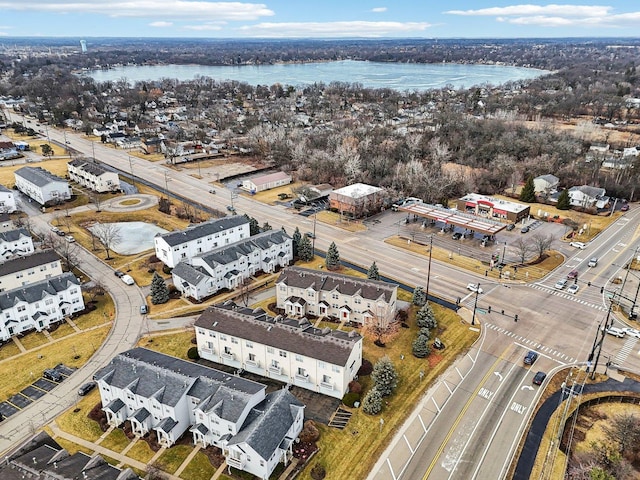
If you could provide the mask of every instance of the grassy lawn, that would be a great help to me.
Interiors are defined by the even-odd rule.
[[[198,452],[181,474],[180,477],[186,480],[210,480],[216,470],[210,462],[207,456],[201,452]]]
[[[100,402],[100,395],[96,389],[80,400],[75,407],[69,409],[57,418],[56,422],[60,429],[66,432],[89,441],[96,441],[103,433],[98,424],[98,423],[88,418],[87,415],[96,404]],[[79,408],[79,411],[73,411]]]
[[[127,457],[144,463],[148,463],[154,455],[155,453],[149,446],[147,442],[138,440],[135,444],[127,453]]]
[[[27,386],[39,377],[45,369],[55,367],[59,362],[71,367],[79,367],[83,365],[103,342],[109,331],[109,327],[104,327],[68,337],[43,348],[25,353],[4,361],[0,365],[0,400],[4,400]],[[80,358],[74,359],[77,354]]]
[[[118,428],[112,431],[99,445],[103,447],[118,453],[122,452],[130,442],[130,441],[125,435],[122,429]]]
[[[284,201],[288,201],[297,198],[297,194],[294,193],[294,190],[304,185],[303,183],[298,182],[257,193],[253,195],[243,191],[242,195],[252,198],[262,203],[271,205],[275,205],[277,201],[281,201],[278,195],[281,194],[286,194],[292,197]]]
[[[55,339],[59,339],[67,336],[74,333],[75,331],[68,323],[64,322],[59,324],[55,331],[50,332],[50,335]]]
[[[327,471],[327,478],[348,478],[361,479],[365,477],[381,454],[395,432],[402,424],[429,385],[463,352],[476,340],[478,333],[470,331],[467,325],[460,322],[460,318],[452,311],[433,305],[440,329],[433,336],[438,336],[447,347],[444,351],[434,352],[426,359],[418,359],[411,355],[411,344],[415,337],[417,330],[414,320],[415,308],[411,315],[410,329],[401,329],[398,337],[385,348],[376,347],[370,339],[364,339],[364,357],[374,363],[383,356],[388,355],[394,364],[399,376],[399,384],[395,393],[386,399],[388,403],[379,416],[365,415],[361,409],[351,409],[354,413],[344,431],[320,425],[321,435],[319,443],[320,451],[311,465],[319,462],[324,465]],[[299,478],[310,480],[310,468],[307,468]],[[379,418],[384,418],[384,433],[380,435]],[[370,382],[369,377],[361,377],[363,386],[367,387]],[[420,383],[419,374],[421,370],[426,374]],[[358,431],[357,437],[353,435],[352,431]],[[400,355],[404,355],[404,360],[400,360]]]
[[[176,471],[193,449],[193,446],[181,445],[175,445],[164,452],[155,462],[158,467],[163,471],[172,474]]]
[[[347,217],[341,217],[340,213],[326,210],[317,213],[317,220],[324,223],[341,228],[348,231],[353,232],[365,231],[368,229],[361,222],[360,220],[352,220]]]
[[[13,341],[9,341],[0,347],[0,361],[10,358],[20,353],[20,349],[17,346]]]
[[[19,339],[23,346],[28,350],[30,350],[49,343],[48,338],[41,332],[31,331],[23,337]]]
[[[43,160],[42,162],[38,162],[27,166],[41,167],[56,175],[63,177],[67,174],[67,165],[70,159],[66,158],[67,159],[61,159]],[[10,188],[15,184],[15,179],[14,172],[19,169],[24,167],[24,164],[18,165],[9,165],[5,162],[0,169],[0,184],[4,185]]]
[[[196,345],[191,343],[191,339],[196,335],[190,328],[189,331],[171,332],[165,334],[157,335],[151,337],[147,336],[140,339],[137,345],[162,353],[186,360],[188,360],[187,355],[187,351],[190,347]]]

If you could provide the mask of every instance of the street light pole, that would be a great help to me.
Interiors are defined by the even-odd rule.
[[[471,325],[475,325],[475,320],[477,308],[478,297],[480,289],[480,283],[477,284],[475,299],[473,312],[472,321]]]
[[[623,281],[622,286],[620,290],[620,294],[624,293],[624,288],[626,284],[629,273],[630,270],[634,260],[637,257],[638,251],[640,247],[637,247],[634,251],[634,253],[628,264],[625,267],[627,270],[625,277]]]
[[[606,334],[606,330],[610,327],[609,321],[613,305],[613,299],[611,299],[610,304],[606,318],[604,322],[604,326],[601,327],[602,322],[600,322],[596,335],[592,349],[588,359],[589,363],[592,360],[596,349],[597,349],[597,354],[595,354],[595,360],[591,376],[591,380],[595,379],[595,375],[601,351],[604,340]],[[600,339],[598,342],[598,335],[600,335]]]
[[[165,187],[165,192],[167,196],[167,198],[169,198],[168,181],[168,176],[166,171],[164,171]]]
[[[132,182],[134,189],[136,188],[134,173],[133,168],[133,162],[130,154],[128,154],[128,158],[130,166],[130,170]]]
[[[428,266],[427,276],[426,283],[426,300],[428,304],[429,298],[430,275],[432,257],[433,239],[433,235],[430,235],[429,255]]]
[[[313,257],[315,257],[315,246],[316,230],[317,212],[314,215],[313,231],[312,242],[312,247]]]

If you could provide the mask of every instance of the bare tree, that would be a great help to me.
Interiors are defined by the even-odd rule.
[[[637,442],[640,438],[640,421],[636,416],[630,413],[622,413],[612,417],[609,423],[602,428],[608,439],[616,443],[620,452],[623,454],[629,450],[635,448]]]
[[[251,292],[250,286],[252,282],[251,278],[247,277],[242,280],[238,287],[239,297],[246,308],[248,306]]]
[[[514,242],[510,246],[512,250],[513,250],[520,260],[520,264],[524,264],[526,260],[529,255],[533,250],[531,243],[521,237]]]
[[[93,191],[89,193],[89,195],[90,201],[95,205],[96,209],[97,212],[101,212],[101,208],[102,202],[103,201],[102,196],[97,192],[93,192]]]
[[[379,307],[372,317],[369,317],[365,322],[363,330],[363,334],[372,336],[375,340],[376,345],[382,346],[394,336],[399,331],[399,322],[394,318],[389,315],[386,307]]]
[[[531,248],[537,252],[538,258],[542,258],[545,252],[550,249],[555,239],[553,235],[549,234],[545,235],[541,233],[537,233],[531,236]]]
[[[65,264],[66,270],[71,271],[78,265],[79,261],[77,254],[77,244],[66,241],[59,237],[54,240],[55,244],[55,248],[56,252],[60,255]]]
[[[106,224],[102,223],[96,223],[92,228],[95,235],[100,242],[104,246],[106,253],[106,258],[107,260],[111,259],[111,254],[112,248],[122,240],[121,229],[118,225],[111,223]]]

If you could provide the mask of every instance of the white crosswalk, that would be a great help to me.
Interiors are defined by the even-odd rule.
[[[485,323],[484,326],[513,339],[514,341],[527,346],[536,351],[552,357],[561,364],[568,364],[575,363],[576,359],[562,352],[541,344],[535,341],[526,338],[516,333],[502,327],[489,323]]]
[[[614,359],[614,364],[621,365],[625,361],[631,352],[635,347],[635,346],[638,341],[638,339],[634,337],[628,336],[626,341],[622,348],[619,350]]]
[[[547,286],[539,284],[529,284],[528,286],[535,289],[539,290],[543,290],[548,292],[554,295],[586,306],[593,309],[600,311],[607,311],[606,307],[589,302],[582,299],[578,296],[566,293],[561,290],[557,290]]]

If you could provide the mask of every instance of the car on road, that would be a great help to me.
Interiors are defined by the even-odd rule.
[[[79,386],[78,395],[83,396],[87,395],[88,393],[96,387],[96,383],[95,381],[91,381],[84,384],[80,387]]]
[[[316,235],[312,232],[305,232],[305,234],[304,235],[308,237],[310,239],[315,239],[316,237]]]
[[[581,249],[581,250],[586,248],[587,246],[585,243],[581,242],[570,242],[570,246],[574,247],[575,248]]]
[[[525,365],[532,365],[537,360],[538,356],[537,352],[532,351],[528,351],[523,360]]]
[[[625,212],[629,210],[629,204],[625,204],[619,209],[624,212]]]
[[[580,287],[578,284],[571,284],[567,290],[567,293],[574,294],[576,294],[578,291]]]
[[[66,235],[66,241],[70,243],[74,243],[76,241],[74,237],[72,235],[68,235],[67,237]]]
[[[135,283],[134,279],[129,275],[122,275],[124,276],[120,277],[123,282],[128,285],[134,285]]]
[[[515,229],[516,225],[512,223],[508,225],[507,225],[506,229],[507,231],[511,231]]]
[[[45,369],[43,373],[43,377],[48,380],[50,380],[59,383],[63,381],[63,377],[61,373],[54,369]]]
[[[58,234],[59,230],[60,231],[57,227],[53,226],[51,226],[51,231],[54,233]]]
[[[597,257],[593,257],[589,260],[588,265],[588,267],[596,267],[598,263],[598,259]]]
[[[537,385],[541,385],[544,381],[546,377],[546,373],[541,371],[538,371],[533,378],[533,384]]]
[[[476,293],[481,294],[483,293],[483,289],[477,284],[473,283],[469,283],[466,288],[472,292]]]
[[[578,276],[579,272],[576,270],[571,270],[567,276],[568,279],[576,279]]]
[[[521,229],[521,233],[523,233],[524,234],[529,232],[530,231],[530,227],[528,226],[526,226]]]
[[[454,232],[456,233],[453,233],[452,238],[454,240],[460,240],[462,237],[462,233],[458,232]]]
[[[147,304],[144,304],[140,306],[140,313],[143,315],[148,313],[149,309]]]
[[[635,338],[640,338],[640,331],[636,329],[630,327],[626,327],[621,329],[625,331],[625,334]]]
[[[626,335],[626,331],[624,329],[611,326],[613,327],[609,327],[604,330],[607,334],[618,337],[618,338],[622,338]]]
[[[119,278],[121,278],[125,275],[124,272],[117,270],[115,270],[114,273],[115,276]]]
[[[214,194],[216,194],[216,190],[215,189],[211,189],[210,188],[209,193]]]
[[[566,287],[568,280],[566,279],[562,279],[558,281],[557,281],[555,285],[555,288],[560,290]]]
[[[226,208],[229,212],[233,213],[237,212],[236,211],[235,207],[231,206],[232,205],[227,205]]]

